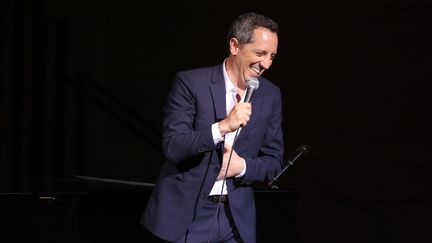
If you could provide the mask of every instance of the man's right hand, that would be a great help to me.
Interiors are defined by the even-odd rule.
[[[232,132],[236,130],[241,126],[246,126],[246,125],[250,119],[251,114],[252,112],[252,108],[251,103],[236,103],[232,110],[231,111],[226,118],[219,122],[219,130],[221,135],[223,136],[227,133]]]

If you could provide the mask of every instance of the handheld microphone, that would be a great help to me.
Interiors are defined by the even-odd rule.
[[[253,78],[247,81],[247,88],[245,97],[244,102],[246,103],[250,103],[253,95],[254,93],[258,88],[259,87],[259,83],[258,79],[254,78]]]
[[[256,90],[257,90],[259,86],[259,82],[258,79],[254,78],[247,80],[246,85],[247,83],[246,95],[245,93],[244,103],[250,103],[253,95]],[[242,127],[243,127],[243,125],[239,126]]]

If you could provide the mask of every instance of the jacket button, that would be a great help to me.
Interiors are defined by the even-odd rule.
[[[206,194],[204,193],[202,193],[201,196],[202,199],[206,198]]]
[[[216,167],[212,170],[216,173],[218,173],[220,170],[220,168],[218,167]]]

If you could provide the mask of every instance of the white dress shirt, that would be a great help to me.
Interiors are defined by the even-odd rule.
[[[237,90],[228,76],[225,66],[226,59],[223,64],[223,73],[225,82],[226,92],[226,114],[228,115],[231,111],[237,102]],[[221,135],[219,130],[218,123],[214,123],[212,126],[212,130],[213,140],[215,144],[224,141],[232,147],[234,140],[236,131],[228,133],[223,137]],[[217,180],[214,185],[209,195],[224,195],[228,193],[226,185],[226,180]],[[243,159],[244,165],[242,172],[235,177],[240,177],[244,175],[246,171],[246,164]],[[243,96],[239,102],[243,102],[244,98],[244,93]],[[239,134],[241,130],[239,127]]]

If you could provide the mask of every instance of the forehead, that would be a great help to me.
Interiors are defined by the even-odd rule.
[[[276,53],[278,44],[278,38],[277,33],[271,32],[270,30],[263,28],[256,28],[253,33],[253,37],[251,43],[247,43],[253,48],[257,48],[272,53]]]

